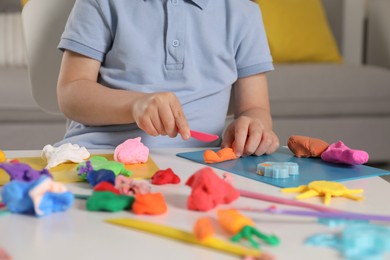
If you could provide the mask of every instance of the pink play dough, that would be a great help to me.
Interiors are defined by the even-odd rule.
[[[138,137],[133,139],[129,139],[124,142],[116,147],[114,153],[114,160],[120,162],[124,164],[132,164],[143,163],[147,162],[149,153],[149,148],[144,145],[141,141],[141,137]]]
[[[369,156],[367,152],[360,150],[353,150],[345,145],[342,141],[338,141],[338,142],[331,144],[321,155],[322,160],[329,162],[338,163],[342,163],[350,165],[356,165],[363,164],[367,162],[369,158]]]

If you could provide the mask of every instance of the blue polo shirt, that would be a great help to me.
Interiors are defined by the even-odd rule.
[[[273,70],[272,61],[262,21],[261,13],[257,4],[248,0],[77,0],[69,18],[59,44],[59,48],[73,51],[100,61],[101,65],[98,82],[110,88],[150,93],[170,91],[175,93],[180,101],[191,129],[222,135],[232,84],[239,78]],[[101,126],[88,126],[72,121],[69,126],[64,140],[56,145],[69,142],[92,148],[113,148],[123,141],[140,136],[143,143],[149,147],[198,147],[208,145],[213,146],[219,143],[203,143],[195,140],[183,141],[181,137],[171,138],[165,136],[153,137],[146,134],[134,124]]]

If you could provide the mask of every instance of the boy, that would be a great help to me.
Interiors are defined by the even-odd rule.
[[[60,108],[71,121],[65,139],[58,144],[69,142],[92,148],[113,148],[130,138],[141,137],[143,143],[149,147],[184,147],[215,146],[219,143],[203,143],[190,138],[189,129],[221,135],[224,129],[225,119],[232,85],[234,85],[235,103],[235,119],[227,128],[223,136],[222,147],[232,147],[238,156],[269,154],[275,151],[279,145],[279,141],[272,128],[265,72],[273,69],[272,62],[258,5],[247,0],[77,0],[69,18],[58,47],[64,51],[57,89]]]

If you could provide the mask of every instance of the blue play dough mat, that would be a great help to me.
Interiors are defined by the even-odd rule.
[[[336,181],[340,182],[341,181],[353,180],[363,178],[390,174],[389,171],[363,165],[357,165],[353,166],[326,162],[319,158],[296,158],[293,154],[287,147],[282,147],[276,152],[271,155],[253,156],[218,163],[210,164],[205,163],[203,157],[204,150],[191,152],[178,153],[177,156],[206,165],[212,167],[216,168],[235,174],[282,188],[289,187],[293,187],[301,185],[305,185],[313,181],[319,180]],[[276,179],[269,177],[261,176],[256,173],[258,164],[265,162],[293,162],[299,164],[299,175],[293,176],[283,179]]]

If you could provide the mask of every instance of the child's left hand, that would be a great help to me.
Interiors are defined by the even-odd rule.
[[[233,121],[227,128],[225,132],[223,137],[222,148],[228,147],[232,147],[237,156],[242,156],[255,155],[259,156],[265,154],[270,154],[274,152],[278,149],[279,145],[279,140],[276,134],[270,128],[265,126],[259,118],[255,118],[248,116],[242,115]]]

